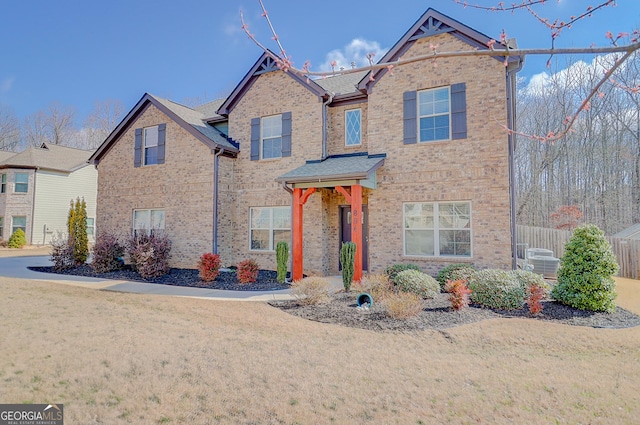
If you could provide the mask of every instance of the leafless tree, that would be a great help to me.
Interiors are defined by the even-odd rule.
[[[95,149],[104,141],[117,125],[122,118],[124,111],[124,107],[120,100],[109,99],[108,100],[95,102],[93,111],[86,119],[83,126],[85,141],[83,148],[90,149]]]
[[[13,111],[7,107],[0,105],[0,150],[11,151],[15,151],[18,147],[20,143],[20,128],[19,121]]]
[[[26,118],[24,124],[24,136],[28,146],[40,146],[43,142],[60,145],[67,145],[69,139],[72,135],[74,131],[74,121],[75,113],[72,107],[65,107],[54,101],[48,108],[46,112],[41,110]]]

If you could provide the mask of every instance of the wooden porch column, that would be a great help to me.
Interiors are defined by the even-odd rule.
[[[362,279],[363,269],[363,243],[362,236],[363,238],[362,225],[363,220],[362,201],[362,185],[351,185],[351,192],[352,234],[352,240],[356,246],[354,266],[354,274],[353,281],[358,282]]]
[[[300,188],[293,188],[293,198],[292,239],[292,252],[293,260],[292,281],[303,279],[303,207],[308,199],[316,190],[316,188],[310,188],[305,191]]]

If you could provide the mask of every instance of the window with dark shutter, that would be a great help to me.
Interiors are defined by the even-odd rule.
[[[261,119],[259,117],[251,119],[251,140],[250,157],[251,161],[260,160],[260,137],[261,133],[260,128]]]
[[[291,156],[291,144],[292,122],[292,116],[291,112],[287,112],[282,114],[282,149],[281,153],[282,157],[287,157]]]
[[[158,132],[157,155],[157,164],[164,164],[165,160],[165,152],[166,130],[166,124],[160,124],[158,127]]]
[[[451,86],[451,108],[452,130],[452,139],[463,139],[467,138],[466,99],[466,83],[459,83]]]
[[[139,128],[135,130],[135,135],[134,156],[134,167],[140,167],[142,164],[142,128]]]

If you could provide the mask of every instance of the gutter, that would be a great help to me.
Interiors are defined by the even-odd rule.
[[[327,110],[328,106],[333,100],[335,94],[328,92],[329,96],[327,100],[323,102],[322,117],[322,155],[321,159],[323,160],[327,158]]]
[[[510,218],[512,261],[512,269],[517,270],[517,233],[516,210],[515,170],[514,162],[516,138],[515,134],[516,118],[516,74],[524,67],[524,56],[522,56],[517,66],[506,71],[507,106],[507,125],[510,130],[508,134],[508,157],[509,179],[510,203],[510,209],[511,211]]]
[[[219,194],[218,188],[219,184],[219,158],[224,152],[224,148],[219,148],[218,152],[214,155],[214,188],[213,211],[213,253],[218,255],[218,216]]]

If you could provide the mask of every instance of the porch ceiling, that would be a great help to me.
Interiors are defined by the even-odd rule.
[[[310,160],[304,165],[288,172],[276,178],[276,181],[292,185],[295,187],[328,187],[338,185],[346,185],[351,181],[356,181],[366,187],[375,188],[375,178],[376,170],[384,164],[386,154],[369,155],[365,153],[356,155],[342,155],[330,156],[323,160]]]

